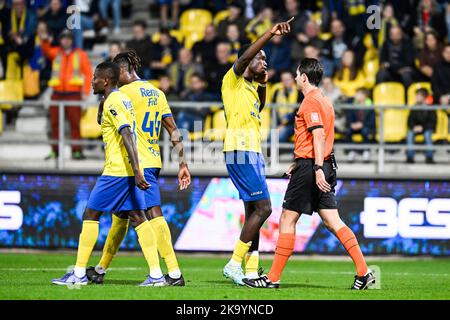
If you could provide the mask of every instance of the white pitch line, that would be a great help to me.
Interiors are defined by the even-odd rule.
[[[33,272],[52,271],[67,271],[67,268],[0,268],[0,272],[5,271]],[[284,272],[291,273],[297,273],[306,275],[311,274],[323,274],[348,275],[352,275],[355,273],[351,272],[341,271],[342,272],[334,271],[305,271],[305,272],[294,270],[287,270]],[[400,273],[391,273],[385,272],[385,274],[396,276],[442,276],[446,277],[450,276],[450,274],[446,273],[410,273],[406,272]],[[147,268],[133,267],[118,267],[116,268],[110,268],[109,271],[140,271],[147,270]],[[205,271],[205,268],[189,268],[189,272],[200,272]],[[220,273],[221,268],[216,270]]]

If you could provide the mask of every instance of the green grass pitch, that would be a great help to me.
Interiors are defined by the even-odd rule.
[[[227,261],[226,257],[180,255],[179,260],[187,283],[186,287],[141,288],[136,286],[144,279],[148,271],[144,258],[139,255],[119,255],[113,262],[104,284],[84,286],[80,289],[72,289],[62,286],[50,285],[50,279],[64,275],[67,267],[74,263],[76,253],[36,253],[31,254],[19,253],[0,253],[0,299],[124,299],[186,299],[190,300],[221,299],[335,299],[450,299],[450,258],[430,259],[400,258],[394,260],[373,258],[368,261],[369,265],[379,266],[381,273],[381,288],[356,292],[348,289],[353,282],[354,268],[350,259],[337,261],[321,260],[313,257],[304,259],[294,259],[288,263],[280,290],[254,289],[236,286],[222,276],[222,267]],[[260,264],[267,270],[270,266],[271,260],[263,259]],[[100,259],[97,253],[91,259],[91,264],[95,264]]]

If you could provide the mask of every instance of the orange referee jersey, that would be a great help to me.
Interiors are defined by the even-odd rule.
[[[295,118],[295,151],[294,149],[295,158],[314,158],[314,151],[312,130],[316,128],[324,128],[325,134],[325,145],[324,156],[326,160],[329,157],[332,151],[334,142],[334,124],[335,116],[334,109],[330,100],[323,95],[319,88],[317,88],[312,90],[306,95],[297,112]]]

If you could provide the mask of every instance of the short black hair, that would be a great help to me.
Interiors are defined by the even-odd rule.
[[[252,44],[245,44],[243,45],[242,45],[238,52],[238,58],[240,58],[251,45]]]
[[[136,19],[133,23],[133,26],[140,26],[145,30],[147,27],[147,22],[146,24],[145,20],[139,19],[137,21]]]
[[[428,90],[425,88],[420,88],[416,90],[416,94],[419,94],[426,98],[429,94]]]
[[[317,59],[313,58],[304,58],[298,67],[298,71],[302,74],[303,72],[308,78],[309,82],[315,86],[318,86],[322,79],[324,71],[323,65]]]
[[[116,86],[119,80],[120,72],[119,66],[117,64],[107,61],[109,62],[103,62],[98,65],[97,64],[96,70],[102,72],[105,76],[106,78],[110,80],[113,85]]]

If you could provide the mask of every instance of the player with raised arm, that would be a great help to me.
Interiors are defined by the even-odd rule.
[[[139,155],[146,180],[150,183],[150,187],[145,191],[145,214],[156,235],[158,251],[167,265],[168,273],[165,277],[168,284],[174,286],[184,286],[185,282],[180,270],[176,256],[173,248],[170,230],[161,210],[161,200],[158,182],[158,178],[161,167],[161,161],[159,145],[159,140],[161,125],[166,129],[177,152],[180,159],[180,163],[178,175],[180,190],[186,189],[190,183],[190,175],[185,158],[181,135],[177,128],[170,108],[163,92],[147,81],[139,78],[136,73],[140,66],[140,59],[133,50],[118,54],[112,61],[120,67],[119,90],[131,99],[135,111],[137,123],[137,141]],[[112,224],[104,247],[103,254],[99,263],[96,267],[89,267],[87,273],[89,280],[95,283],[102,283],[108,267],[119,249],[120,245],[128,230],[128,217],[117,211],[113,216]]]
[[[262,49],[265,44],[274,36],[282,36],[289,33],[291,29],[289,24],[293,18],[288,21],[276,24],[252,44],[242,47],[238,55],[238,59],[224,77],[222,85],[222,96],[227,126],[224,142],[224,152],[227,170],[233,183],[239,192],[239,196],[243,200],[245,209],[245,220],[238,242],[235,247],[232,257],[223,270],[224,276],[231,279],[236,284],[243,285],[242,279],[244,278],[242,263],[246,256],[245,271],[247,278],[258,278],[258,252],[260,228],[271,213],[271,202],[265,178],[265,164],[261,149],[260,113],[265,104],[266,93],[267,71],[266,55]]]
[[[351,288],[357,290],[366,289],[376,281],[373,274],[368,268],[355,235],[352,231],[340,218],[337,208],[335,193],[337,166],[333,155],[335,113],[332,103],[325,97],[318,87],[323,75],[323,67],[317,59],[304,58],[297,69],[296,79],[297,87],[305,96],[296,114],[295,127],[295,163],[290,166],[287,173],[290,179],[286,192],[279,224],[279,236],[277,241],[274,260],[270,272],[266,275],[256,279],[242,279],[248,287],[263,288],[278,288],[282,272],[294,248],[296,236],[296,225],[302,213],[310,215],[314,212],[318,212],[328,230],[336,236],[351,257],[356,267],[357,274]]]
[[[61,278],[52,280],[52,284],[63,285],[80,284],[87,285],[86,267],[90,256],[98,238],[99,230],[99,219],[103,212],[122,212],[128,215],[131,225],[135,228],[141,248],[148,263],[150,270],[148,277],[140,286],[163,286],[167,285],[160,268],[155,236],[152,226],[146,218],[143,210],[146,208],[144,191],[150,187],[141,170],[136,144],[135,117],[131,100],[117,89],[120,72],[119,67],[111,62],[105,62],[98,65],[95,71],[92,86],[95,94],[102,94],[105,98],[101,121],[102,135],[105,146],[105,163],[103,173],[98,179],[90,195],[83,217],[83,223],[79,241],[76,265],[73,271],[69,272]]]

